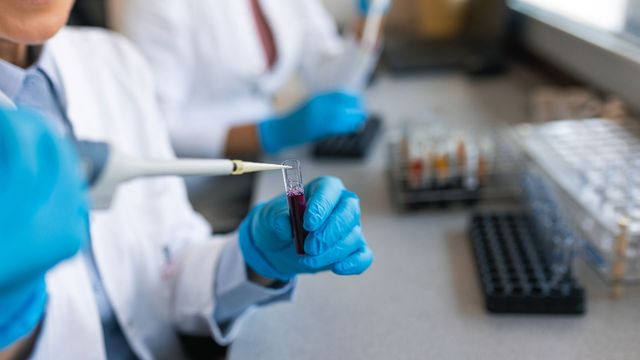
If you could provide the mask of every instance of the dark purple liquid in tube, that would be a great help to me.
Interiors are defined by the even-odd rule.
[[[306,200],[304,194],[304,187],[302,178],[300,161],[295,159],[285,160],[282,165],[289,167],[282,171],[286,195],[287,195],[291,226],[297,254],[301,255],[305,255],[304,247],[304,243],[308,233],[303,226],[304,215],[306,208]]]
[[[287,191],[287,197],[291,224],[297,253],[300,255],[305,255],[304,247],[304,243],[308,233],[304,228],[303,225],[304,214],[306,209],[306,201],[303,188],[293,188]]]

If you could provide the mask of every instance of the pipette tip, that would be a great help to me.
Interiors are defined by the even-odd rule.
[[[262,163],[250,162],[246,162],[239,160],[233,160],[235,166],[234,167],[233,175],[238,175],[246,173],[264,171],[287,169],[291,168],[290,166],[277,164]]]

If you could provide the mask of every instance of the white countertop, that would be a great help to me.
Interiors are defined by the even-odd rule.
[[[463,209],[413,212],[400,215],[391,208],[384,171],[386,158],[383,140],[379,138],[376,147],[365,162],[344,161],[340,162],[314,161],[301,149],[270,160],[294,157],[302,159],[305,181],[321,175],[337,175],[362,198],[363,230],[375,253],[375,260],[372,268],[361,277],[341,277],[331,274],[301,276],[296,301],[265,308],[250,317],[229,352],[229,359],[573,359],[640,359],[640,288],[633,288],[620,300],[610,300],[607,288],[592,271],[579,266],[580,281],[588,287],[588,313],[583,317],[490,315],[485,310],[466,233],[467,213]],[[523,72],[518,70],[503,78],[473,81],[461,74],[444,74],[398,79],[383,77],[367,92],[370,108],[382,115],[388,128],[406,117],[419,119],[430,112],[437,112],[442,118],[487,124],[525,121],[527,89],[538,80]],[[261,174],[256,191],[256,201],[265,200],[284,190],[280,173]]]

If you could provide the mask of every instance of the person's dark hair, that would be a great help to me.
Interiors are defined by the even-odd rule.
[[[107,21],[105,0],[82,0],[80,1],[76,1],[71,13],[68,24],[71,25],[83,26],[106,27]]]

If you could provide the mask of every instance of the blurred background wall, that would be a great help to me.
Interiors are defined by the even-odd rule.
[[[105,1],[112,1],[119,4],[122,0],[77,0],[69,23],[76,25],[84,25],[91,24],[95,26],[106,26],[107,20]],[[322,0],[324,4],[340,25],[344,25],[357,14],[355,4],[355,0]]]
[[[342,25],[347,24],[348,20],[353,18],[357,14],[355,5],[355,1],[351,0],[322,0],[327,8],[336,19],[339,24]]]

